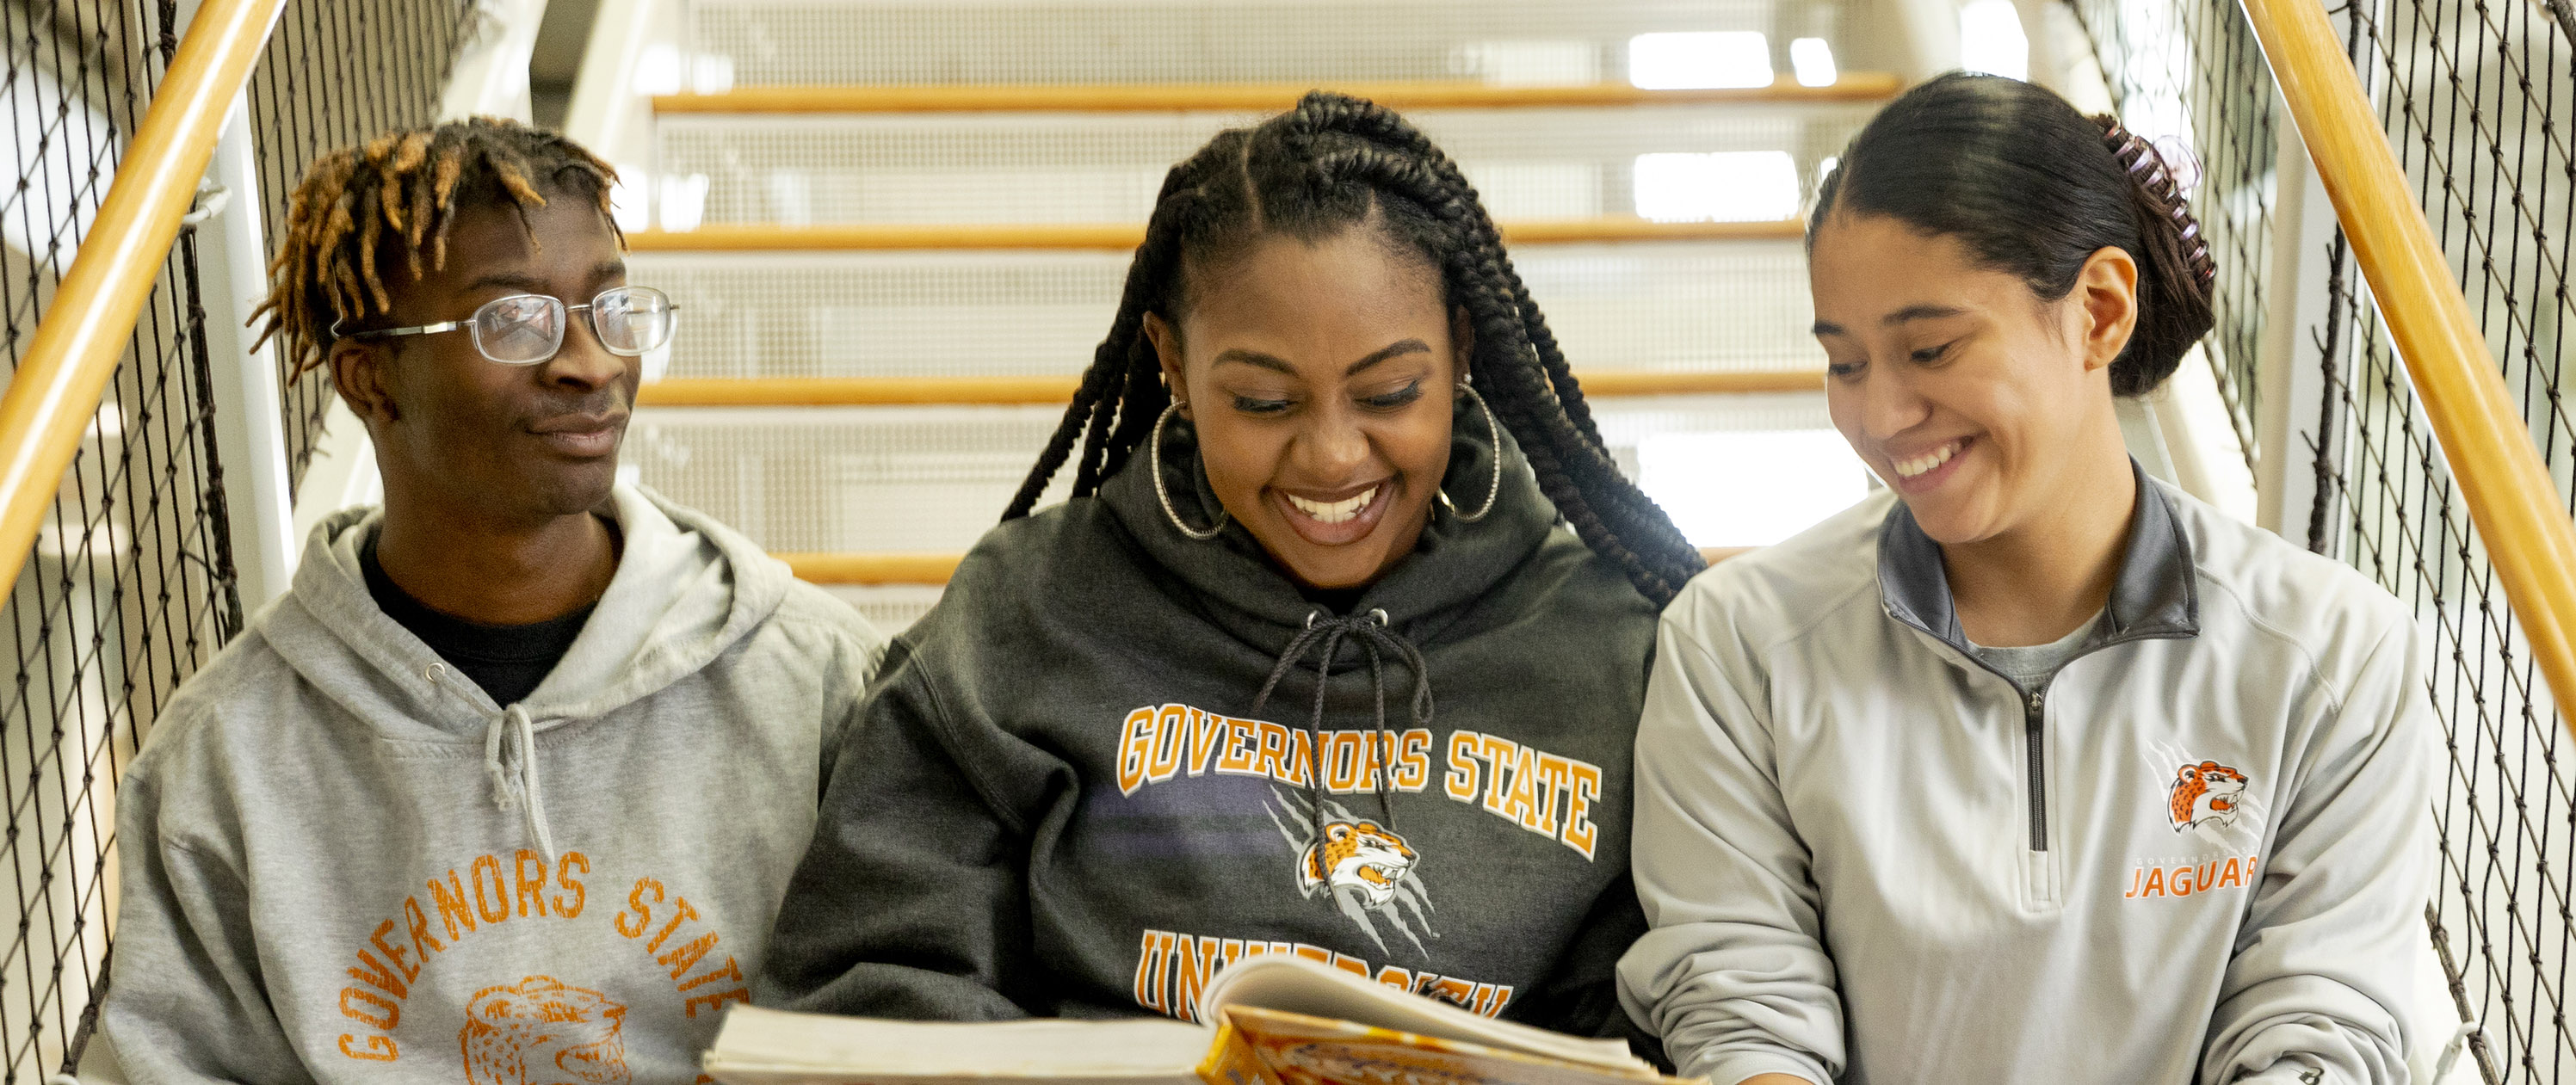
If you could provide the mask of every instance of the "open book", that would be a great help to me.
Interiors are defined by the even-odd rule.
[[[1236,963],[1217,975],[1199,997],[1199,1016],[1216,1027],[1152,1018],[1106,1021],[1038,1020],[986,1023],[914,1022],[801,1014],[738,1006],[731,1010],[703,1066],[722,1085],[889,1085],[1007,1081],[1113,1085],[1311,1085],[1317,1081],[1361,1085],[1637,1085],[1665,1080],[1620,1041],[1583,1039],[1485,1017],[1302,958],[1270,955]]]

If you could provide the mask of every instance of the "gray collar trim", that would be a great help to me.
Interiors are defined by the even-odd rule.
[[[2190,541],[2168,498],[2132,459],[2138,494],[2126,552],[2102,619],[2077,654],[2129,640],[2190,638],[2198,635],[2196,574]],[[1883,606],[1890,616],[1974,657],[1957,617],[1938,544],[1923,533],[1903,501],[1897,501],[1880,530],[1879,577]]]

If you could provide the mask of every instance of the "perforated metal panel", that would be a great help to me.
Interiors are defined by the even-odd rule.
[[[1129,260],[1125,254],[1077,252],[754,254],[639,253],[629,258],[634,282],[662,287],[684,306],[669,375],[684,377],[895,376],[1074,373],[1084,367],[1111,323]],[[1535,245],[1516,248],[1513,259],[1575,366],[1688,370],[1821,367],[1823,354],[1813,341],[1803,253],[1797,242],[1660,242],[1600,245]]]
[[[658,122],[659,222],[682,229],[700,222],[793,224],[859,222],[960,223],[1143,222],[1167,170],[1226,128],[1258,123],[1262,114],[1188,113],[1180,114],[897,114],[837,117],[667,115]],[[1497,219],[1566,219],[1637,214],[1632,167],[1642,154],[1777,151],[1791,156],[1802,197],[1812,193],[1820,160],[1838,153],[1871,112],[1871,106],[1698,105],[1620,109],[1421,110],[1407,116],[1461,165]]]
[[[1480,79],[1497,82],[1587,82],[1625,78],[1627,40],[1637,33],[1684,30],[1740,30],[1834,37],[1841,5],[1803,0],[1409,0],[1090,0],[692,0],[693,45],[703,55],[727,58],[735,84],[1033,83]],[[1784,53],[1773,65],[1787,71]]]
[[[624,459],[647,485],[738,528],[772,551],[965,550],[993,525],[1061,417],[1061,408],[1049,407],[900,407],[772,409],[648,408],[638,414],[625,444]],[[1635,474],[1638,444],[1651,435],[1668,433],[1830,430],[1820,393],[1599,400],[1593,406],[1605,439],[1624,468]],[[1046,502],[1059,500],[1069,485],[1070,469],[1060,474]]]

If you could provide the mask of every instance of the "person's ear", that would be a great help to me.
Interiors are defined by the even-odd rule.
[[[2134,258],[2123,249],[2107,246],[2090,255],[2079,273],[2073,293],[2083,314],[2081,344],[2087,373],[2106,369],[2116,360],[2133,335],[2139,314],[2137,291],[2139,268]]]
[[[1185,388],[1183,358],[1178,332],[1161,314],[1148,311],[1143,318],[1143,331],[1156,353],[1172,401],[1179,403],[1181,416],[1188,419],[1191,415]]]
[[[1451,327],[1453,362],[1453,384],[1467,384],[1472,376],[1471,363],[1475,346],[1475,330],[1469,314],[1464,306],[1452,308],[1450,323]]]
[[[400,420],[400,411],[390,390],[390,372],[393,350],[383,343],[344,338],[333,343],[325,360],[334,388],[353,413],[371,429]]]

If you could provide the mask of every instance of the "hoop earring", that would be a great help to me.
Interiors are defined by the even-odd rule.
[[[1480,395],[1469,384],[1461,383],[1457,390],[1474,401],[1480,412],[1484,415],[1493,438],[1495,460],[1487,494],[1482,505],[1473,514],[1460,510],[1444,489],[1438,492],[1442,503],[1449,508],[1456,519],[1464,523],[1476,523],[1491,513],[1498,498],[1501,469],[1501,436],[1496,418]]]
[[[1162,470],[1161,440],[1166,422],[1183,404],[1175,399],[1158,418],[1149,441],[1149,457],[1154,486],[1163,511],[1173,526],[1185,536],[1196,541],[1212,540],[1222,533],[1228,518],[1221,508],[1215,519],[1214,526],[1204,530],[1194,529],[1181,520],[1168,493]]]

